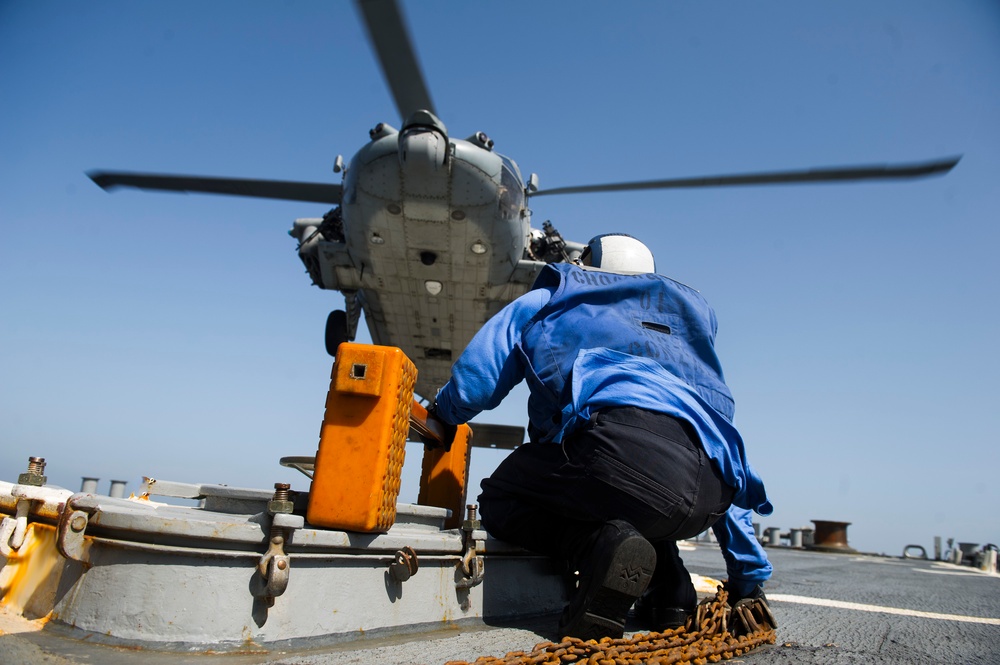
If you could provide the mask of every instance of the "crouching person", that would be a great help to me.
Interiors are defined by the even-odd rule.
[[[728,564],[730,598],[759,597],[772,568],[752,533],[751,510],[767,516],[772,511],[762,481],[749,464],[742,439],[731,423],[735,406],[715,351],[716,317],[699,292],[655,272],[653,256],[644,244],[622,233],[594,237],[576,265],[554,264],[544,267],[532,289],[488,321],[454,365],[451,379],[440,391],[429,415],[449,425],[466,422],[482,411],[495,408],[522,379],[528,383],[529,442],[513,451],[484,483],[478,500],[483,525],[492,535],[536,552],[565,560],[581,575],[578,586],[560,621],[560,634],[582,638],[621,637],[631,606],[644,629],[661,630],[683,624],[698,600],[675,543],[714,527]]]

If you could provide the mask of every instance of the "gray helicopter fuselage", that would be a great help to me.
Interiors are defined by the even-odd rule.
[[[492,144],[481,132],[469,140],[449,139],[441,126],[408,126],[399,132],[384,123],[372,130],[372,140],[354,156],[345,172],[341,233],[322,232],[320,220],[298,220],[292,234],[300,239],[300,254],[307,266],[318,266],[318,287],[345,292],[350,315],[352,297],[363,310],[373,343],[400,347],[418,366],[418,394],[431,399],[450,375],[451,365],[486,320],[528,289],[544,263],[529,257],[531,230],[523,180],[514,161],[491,150]]]

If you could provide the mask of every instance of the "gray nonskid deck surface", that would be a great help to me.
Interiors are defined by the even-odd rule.
[[[757,650],[738,659],[750,663],[996,663],[1000,661],[1000,577],[935,562],[770,549],[776,572],[767,588],[779,624],[777,644]],[[440,664],[453,659],[473,660],[482,655],[500,656],[510,651],[531,649],[536,643],[554,638],[555,618],[539,621],[530,627],[458,627],[419,636],[343,644],[323,649],[217,656],[124,650],[83,643],[42,632],[0,636],[0,662],[60,665],[138,663],[149,665],[197,663],[201,665],[256,665],[260,663],[291,665],[363,664]],[[692,572],[719,579],[725,576],[722,557],[712,545],[700,545],[694,550],[681,553]],[[936,618],[884,613],[878,607],[946,615]],[[811,602],[837,601],[858,604],[849,608],[807,604]],[[992,619],[992,623],[973,623],[976,618]]]
[[[1000,652],[1000,577],[936,562],[778,550],[768,550],[777,572],[767,590],[779,622],[778,644],[744,657],[747,662],[789,663],[885,663],[902,664],[947,663],[999,663]],[[780,600],[784,596],[853,603],[867,609],[833,607]],[[939,618],[884,613],[877,608],[890,608],[948,616]],[[992,624],[972,623],[974,618],[992,619]]]

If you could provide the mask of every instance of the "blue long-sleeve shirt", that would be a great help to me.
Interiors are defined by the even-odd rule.
[[[522,346],[524,332],[559,290],[558,283],[535,288],[507,306],[485,324],[453,367],[452,378],[437,395],[438,415],[451,423],[467,422],[483,411],[497,407],[515,385],[526,379],[532,392],[528,402],[529,430],[533,441],[558,441],[588,420],[593,412],[609,406],[635,406],[685,419],[696,428],[708,455],[718,464],[726,483],[736,489],[735,506],[714,528],[724,552],[731,581],[761,582],[770,576],[771,567],[752,530],[750,508],[766,515],[772,511],[761,480],[746,461],[742,439],[729,420],[712,407],[689,383],[682,380],[654,360],[604,348],[591,348],[579,350],[571,368],[569,396],[559,403],[535,373]],[[711,332],[714,336],[714,314]]]

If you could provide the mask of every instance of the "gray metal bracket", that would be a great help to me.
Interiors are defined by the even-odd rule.
[[[15,501],[13,517],[7,515],[0,523],[0,556],[6,559],[23,545],[28,525],[28,519],[31,514],[49,519],[60,516],[63,505],[73,493],[62,488],[25,484],[4,484],[3,489],[10,488],[5,493]]]
[[[72,501],[69,501],[58,523],[56,545],[59,552],[68,559],[84,563],[89,563],[90,542],[84,538],[89,519],[89,515],[85,511],[73,509]]]
[[[285,543],[294,531],[304,526],[304,518],[299,515],[278,512],[273,515],[271,534],[267,551],[261,556],[257,568],[265,583],[266,596],[272,603],[274,598],[283,594],[287,587],[290,574],[291,560],[284,550]]]
[[[485,549],[485,533],[480,528],[482,523],[476,518],[476,505],[467,505],[467,518],[461,527],[463,534],[464,552],[459,565],[462,573],[462,578],[456,581],[456,588],[461,589],[469,589],[482,583],[485,576],[485,559],[481,554]]]
[[[393,562],[389,567],[390,575],[396,580],[400,582],[404,582],[414,575],[419,570],[419,560],[416,552],[411,546],[407,546],[396,552]]]

